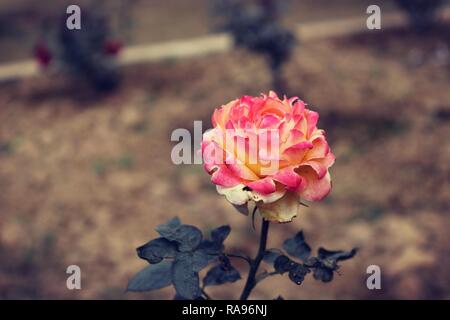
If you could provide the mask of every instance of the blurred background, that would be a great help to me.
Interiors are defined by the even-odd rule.
[[[324,129],[337,160],[331,171],[334,189],[324,202],[311,204],[290,224],[272,226],[268,247],[278,247],[286,237],[303,228],[312,248],[346,249],[360,247],[357,257],[342,264],[341,274],[330,284],[319,283],[310,277],[298,288],[285,277],[269,278],[254,290],[252,298],[273,299],[278,292],[288,299],[450,299],[450,141],[450,29],[448,1],[382,1],[382,30],[368,30],[366,9],[373,1],[359,0],[327,1],[323,0],[259,1],[243,7],[238,1],[135,0],[80,1],[82,30],[72,31],[65,29],[67,1],[0,0],[0,299],[171,299],[175,292],[170,288],[146,294],[124,293],[128,279],[147,263],[137,258],[134,248],[157,236],[153,228],[174,216],[205,229],[229,223],[233,229],[226,246],[253,255],[259,234],[251,228],[251,219],[236,212],[217,192],[200,165],[172,165],[170,133],[177,128],[193,129],[193,120],[203,120],[203,130],[209,127],[213,109],[244,94],[257,95],[275,88],[281,93],[299,97],[320,113],[319,127]],[[70,291],[66,286],[66,268],[73,263],[82,269],[82,289]],[[381,266],[382,290],[368,290],[366,268],[373,264]],[[243,285],[243,281],[209,290],[216,298],[236,298]],[[235,263],[245,273],[245,265]]]

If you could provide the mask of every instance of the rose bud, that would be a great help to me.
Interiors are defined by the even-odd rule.
[[[44,68],[47,68],[51,61],[53,57],[48,46],[45,42],[41,41],[40,41],[34,46],[33,53],[33,54],[39,65]]]
[[[104,53],[107,55],[114,56],[118,55],[121,50],[122,50],[123,46],[122,42],[118,40],[107,40],[104,44]]]

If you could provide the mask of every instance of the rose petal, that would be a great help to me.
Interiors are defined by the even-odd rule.
[[[272,98],[277,99],[279,98],[276,92],[275,92],[271,90],[270,89],[269,94],[268,96]]]
[[[305,109],[305,103],[301,100],[296,97],[292,98],[291,98],[289,102],[292,106],[292,112],[294,115],[298,115],[303,114],[303,113]]]
[[[305,156],[306,161],[307,160],[320,158],[324,158],[328,154],[330,149],[328,144],[324,137],[319,137],[312,141],[313,147]]]
[[[276,128],[279,126],[280,122],[280,121],[279,117],[269,114],[264,116],[263,117],[259,125],[259,128],[263,129],[272,128]]]
[[[316,172],[318,180],[324,177],[328,171],[327,167],[322,164],[318,161],[310,160],[312,161],[308,161],[302,164],[302,166],[309,166]]]
[[[241,183],[241,180],[233,174],[233,172],[224,165],[218,165],[217,169],[212,173],[212,177],[211,180],[214,184],[225,187],[233,187]]]
[[[283,197],[286,193],[286,188],[280,184],[276,184],[276,191],[267,195],[258,193],[254,191],[249,192],[251,199],[256,202],[271,203],[276,201]]]
[[[285,143],[285,145],[286,149],[290,147],[295,146],[305,141],[305,137],[304,133],[296,129],[291,129],[293,130],[290,130],[288,137]]]
[[[276,191],[276,187],[275,183],[272,178],[266,177],[266,178],[251,182],[245,184],[252,190],[260,194],[267,195],[272,193]]]
[[[311,167],[317,174],[319,179],[323,178],[327,172],[329,167],[330,167],[334,164],[335,158],[334,153],[333,155],[330,151],[325,158],[319,159],[315,159],[304,162],[302,165],[307,165]]]
[[[236,99],[223,106],[215,112],[214,113],[212,119],[212,123],[214,127],[220,126],[221,128],[225,128],[225,125],[228,118],[228,116],[232,107],[239,103],[239,100]]]
[[[266,203],[258,202],[257,206],[262,217],[267,220],[271,221],[282,222],[290,222],[297,215],[299,207],[299,198],[298,194],[292,192],[288,192],[282,198],[277,201],[270,203]]]
[[[309,150],[313,148],[313,144],[312,143],[308,141],[304,141],[297,144],[286,149],[282,154],[282,158],[292,164],[301,164],[306,154]]]
[[[319,114],[318,113],[310,110],[305,110],[305,115],[307,122],[308,133],[307,131],[308,138],[312,133],[316,128],[318,122],[319,116]]]
[[[225,196],[228,201],[234,205],[238,206],[242,206],[246,204],[250,199],[250,195],[248,191],[244,190],[245,186],[246,185],[240,184],[237,185],[229,188],[225,188],[218,185],[216,187],[218,193]]]
[[[244,180],[254,181],[260,179],[253,171],[244,164],[242,164],[239,160],[235,159],[232,164],[227,161],[227,167],[232,171],[234,175]]]
[[[306,182],[304,178],[303,178],[295,172],[295,166],[291,166],[282,169],[277,172],[273,177],[274,180],[286,186],[289,190],[293,191],[298,189],[301,185],[306,184]]]
[[[299,192],[301,198],[310,201],[319,201],[326,197],[331,190],[331,180],[329,172],[326,173],[323,178],[319,179],[317,174],[312,168],[308,166],[303,167],[299,168],[298,173],[308,181],[305,188]]]

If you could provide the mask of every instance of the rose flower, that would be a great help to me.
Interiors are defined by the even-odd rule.
[[[324,131],[317,128],[318,113],[307,109],[304,102],[295,97],[281,100],[273,91],[268,94],[257,97],[245,96],[216,109],[212,117],[213,129],[206,131],[203,136],[202,147],[202,154],[205,170],[212,175],[211,180],[217,186],[217,191],[242,212],[248,214],[250,203],[255,203],[263,218],[270,221],[289,222],[297,215],[301,199],[309,201],[320,201],[332,190],[329,169],[333,164],[335,159],[326,140]]]

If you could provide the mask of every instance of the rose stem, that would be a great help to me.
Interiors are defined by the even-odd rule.
[[[269,221],[263,218],[262,220],[260,240],[259,244],[259,248],[255,259],[251,261],[250,268],[247,280],[245,286],[241,295],[240,300],[247,300],[251,292],[256,285],[256,274],[260,265],[261,261],[263,260],[266,249],[266,245],[268,236],[269,226]]]

